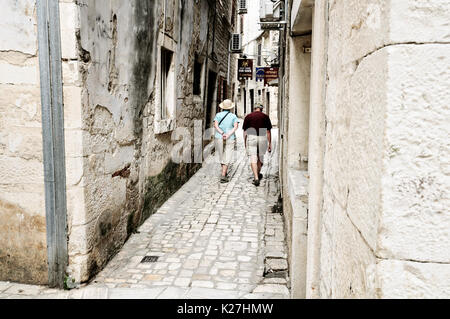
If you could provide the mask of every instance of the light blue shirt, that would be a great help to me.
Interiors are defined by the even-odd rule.
[[[215,122],[216,120],[219,124],[226,115],[226,117],[223,121],[219,126],[219,127],[223,132],[227,133],[233,130],[234,128],[235,123],[239,121],[236,115],[228,111],[224,111],[219,113],[218,113],[214,119]],[[222,135],[216,130],[215,131],[215,138],[217,139],[221,139]],[[236,138],[234,133],[229,139],[232,140]],[[231,113],[228,115],[226,114]]]

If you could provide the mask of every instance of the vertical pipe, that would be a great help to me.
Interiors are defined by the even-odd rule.
[[[227,83],[229,86],[230,82],[230,70],[231,64],[230,66],[231,62],[231,53],[229,50],[228,54],[228,58],[227,71]]]
[[[306,296],[309,299],[320,298],[320,264],[321,230],[321,216],[323,197],[323,181],[325,138],[325,105],[326,83],[327,54],[328,38],[328,0],[315,2],[313,21],[312,44],[312,53],[310,107],[309,156],[309,173],[310,177],[309,188],[308,236],[307,259]]]
[[[204,111],[203,118],[206,120],[203,124],[203,132],[204,130],[205,132],[208,119],[206,119],[208,105],[206,105],[207,103],[208,88],[209,74],[208,64],[209,60],[209,46],[210,24],[210,6],[208,3],[208,13],[207,17],[208,21],[208,27],[206,41],[206,53],[204,76],[204,83],[203,88],[204,86],[203,95],[203,103]]]
[[[166,8],[167,4],[167,0],[164,0],[164,16],[163,29],[163,33],[166,34],[166,13],[167,15],[166,11],[168,9]]]
[[[59,17],[59,0],[37,0],[38,31],[40,78],[42,113],[42,124],[44,171],[46,212],[47,241],[49,286],[63,288],[67,261],[67,241],[66,198],[65,156],[64,137],[64,123],[62,81],[61,50],[60,22]]]

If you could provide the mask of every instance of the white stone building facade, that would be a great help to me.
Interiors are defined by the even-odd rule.
[[[450,294],[450,218],[449,137],[450,30],[448,23],[450,16],[450,2],[437,0],[426,1],[416,0],[312,1],[287,1],[288,14],[284,42],[286,53],[280,121],[282,140],[281,174],[285,215],[289,238],[292,293],[295,298],[447,298]]]
[[[237,106],[237,116],[243,118],[254,110],[255,103],[264,105],[264,112],[269,115],[274,126],[278,126],[278,84],[269,85],[256,78],[256,68],[261,67],[269,67],[279,63],[278,49],[279,41],[279,32],[271,30],[264,30],[259,23],[260,19],[260,0],[255,0],[251,1],[247,1],[247,13],[241,16],[241,28],[243,36],[242,41],[243,52],[240,57],[252,59],[254,71],[252,78],[241,81],[239,86]]]

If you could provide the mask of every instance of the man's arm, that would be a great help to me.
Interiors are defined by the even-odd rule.
[[[247,147],[247,133],[245,130],[243,134],[244,134],[244,143],[246,149]]]
[[[267,130],[268,147],[268,151],[270,154],[272,150],[271,139],[272,141],[271,134],[271,130]]]
[[[272,127],[273,127],[269,116],[267,116],[266,119],[267,130],[268,148],[269,154],[272,150],[272,146],[271,142],[272,140],[271,135],[271,131]]]

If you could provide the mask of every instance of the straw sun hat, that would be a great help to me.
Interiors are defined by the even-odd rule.
[[[228,99],[224,101],[218,106],[222,109],[227,110],[233,109],[235,106],[235,104],[230,100]]]

